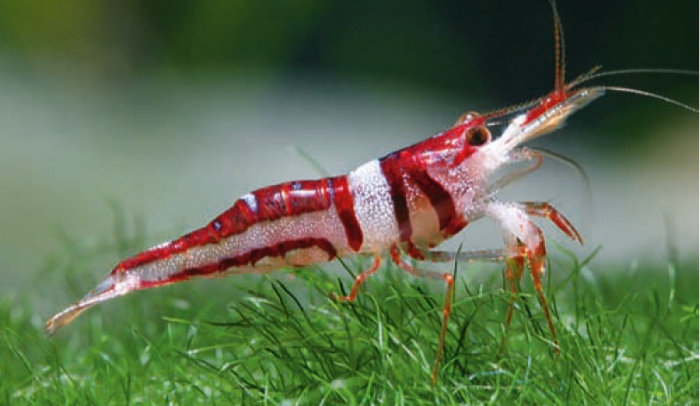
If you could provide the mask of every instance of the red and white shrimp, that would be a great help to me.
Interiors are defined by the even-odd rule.
[[[420,142],[364,164],[348,174],[324,179],[295,181],[267,187],[243,195],[231,207],[205,226],[181,237],[146,250],[118,263],[106,278],[82,299],[49,319],[46,324],[47,331],[53,333],[70,322],[87,309],[104,301],[138,290],[157,287],[200,277],[213,277],[245,273],[266,273],[282,268],[298,268],[352,255],[365,255],[374,258],[371,267],[357,276],[349,295],[337,298],[353,302],[362,283],[378,270],[387,253],[395,264],[412,275],[445,280],[447,287],[439,345],[432,377],[435,383],[445,337],[453,290],[453,276],[409,265],[406,258],[422,261],[506,261],[506,277],[514,291],[527,263],[556,348],[556,334],[542,289],[541,278],[545,270],[545,243],[541,229],[532,221],[533,217],[548,219],[573,240],[581,242],[580,234],[563,215],[547,202],[504,202],[497,198],[498,190],[511,181],[538,168],[542,158],[539,152],[521,147],[523,143],[561,127],[569,116],[603,94],[609,87],[579,87],[594,75],[590,74],[568,84],[564,80],[563,53],[560,46],[561,27],[555,10],[556,66],[555,90],[534,102],[485,114],[466,113],[449,129]],[[481,217],[491,217],[500,225],[505,245],[504,249],[455,253],[431,250]],[[511,163],[532,162],[528,168],[493,180],[495,171]],[[491,131],[498,123],[504,129],[494,138]],[[513,307],[512,298],[505,324],[510,324]]]

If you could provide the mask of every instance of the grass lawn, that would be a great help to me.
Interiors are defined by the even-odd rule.
[[[429,385],[440,328],[444,286],[437,282],[414,279],[393,268],[385,269],[365,284],[355,304],[334,302],[326,294],[349,289],[353,278],[310,268],[293,274],[282,272],[269,276],[246,276],[195,282],[138,293],[96,307],[51,338],[42,332],[46,314],[38,314],[37,307],[57,310],[83,295],[107,272],[95,272],[104,265],[104,254],[87,254],[76,248],[68,261],[49,263],[33,291],[26,289],[0,301],[0,404],[283,404],[513,404],[698,404],[698,265],[631,269],[588,269],[573,259],[552,262],[546,287],[561,344],[561,354],[552,351],[551,338],[530,282],[525,277],[513,321],[504,346],[504,318],[510,293],[504,292],[498,267],[485,270],[477,265],[458,266],[458,283],[437,387]],[[115,243],[114,258],[132,248]],[[358,265],[350,261],[347,268],[357,271]]]

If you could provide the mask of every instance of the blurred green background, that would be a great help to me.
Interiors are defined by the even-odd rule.
[[[45,1],[0,1],[0,257],[1,292],[29,289],[71,253],[70,243],[93,248],[110,243],[115,223],[133,233],[132,218],[144,227],[148,246],[205,223],[247,190],[284,180],[320,176],[309,163],[288,150],[289,146],[304,150],[331,173],[345,173],[363,162],[422,139],[449,126],[465,110],[490,110],[545,94],[553,83],[553,46],[551,12],[545,0],[434,2],[407,1],[187,2],[100,1],[63,2]],[[629,95],[611,94],[572,119],[564,133],[540,142],[579,161],[592,177],[594,202],[588,206],[580,191],[580,178],[556,163],[515,189],[509,198],[551,200],[581,225],[588,243],[585,252],[603,244],[599,260],[631,263],[639,259],[663,262],[675,255],[697,262],[698,232],[698,115],[661,102]],[[566,36],[568,78],[572,78],[599,64],[606,69],[645,68],[679,68],[698,71],[698,1],[618,1],[562,1],[558,4]],[[697,107],[698,76],[631,75],[608,78],[603,82],[657,92]],[[462,240],[481,249],[500,243],[497,235],[483,243],[478,236],[493,231],[493,223],[465,234]],[[105,268],[95,270],[95,281],[110,269],[117,257],[105,259]],[[127,220],[114,219],[121,211]]]
[[[411,1],[356,2],[312,1],[270,3],[238,1],[209,2],[127,1],[117,3],[96,0],[63,5],[47,1],[0,3],[0,42],[5,58],[13,62],[10,67],[40,75],[86,76],[105,86],[133,85],[145,76],[168,77],[220,74],[228,76],[264,75],[270,79],[298,81],[300,76],[346,82],[351,79],[408,86],[451,95],[486,95],[498,103],[509,103],[524,97],[539,95],[551,85],[552,40],[551,17],[547,1],[456,1],[435,3]],[[698,2],[636,1],[614,1],[560,2],[568,51],[569,76],[577,75],[601,63],[606,69],[672,67],[698,70]],[[697,89],[684,83],[659,88],[671,97],[697,99]],[[633,77],[635,86],[650,90],[660,77]]]

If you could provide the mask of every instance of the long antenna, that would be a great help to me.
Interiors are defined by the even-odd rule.
[[[555,0],[549,0],[550,6],[552,10],[554,22],[555,55],[555,80],[554,87],[555,91],[564,91],[566,86],[565,79],[565,45],[563,29],[560,17],[557,10]]]

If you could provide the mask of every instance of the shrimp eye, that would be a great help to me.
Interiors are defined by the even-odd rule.
[[[484,126],[478,126],[467,129],[465,135],[467,143],[471,146],[480,146],[485,144],[490,141],[491,137],[490,131]]]

